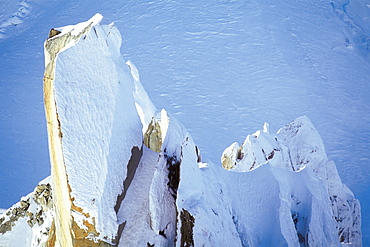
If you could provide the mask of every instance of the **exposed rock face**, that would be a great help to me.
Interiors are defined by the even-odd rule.
[[[224,151],[221,158],[221,163],[224,169],[231,170],[229,169],[234,169],[238,160],[239,157],[238,152],[240,149],[239,145],[237,143],[233,143],[231,146],[224,150]]]
[[[146,130],[144,136],[144,144],[153,151],[160,153],[162,149],[162,145],[167,133],[169,122],[169,117],[168,119],[167,112],[163,109],[162,109],[159,120],[153,117]]]
[[[152,118],[152,120],[149,124],[148,128],[144,135],[144,144],[149,148],[155,152],[160,152],[162,147],[162,133],[159,122],[154,118]]]
[[[52,172],[50,181],[42,181],[34,191],[0,216],[0,246],[175,246],[334,246],[344,245],[361,246],[361,224],[360,205],[350,190],[341,182],[333,162],[327,159],[321,138],[307,117],[301,117],[281,128],[277,134],[271,136],[266,123],[262,130],[248,136],[242,146],[235,143],[225,150],[221,159],[222,166],[202,163],[200,152],[190,135],[180,123],[163,110],[158,114],[141,85],[138,72],[131,62],[125,62],[119,53],[121,38],[114,25],[99,25],[101,15],[96,15],[89,21],[72,26],[52,30],[45,44],[46,65],[44,82],[45,104]]]
[[[33,192],[21,199],[21,201],[10,208],[0,216],[0,246],[54,246],[55,237],[53,217],[54,212],[53,207],[53,200],[51,187],[50,183],[44,181],[47,183],[40,183]],[[20,238],[20,236],[25,236],[25,233],[29,237]]]
[[[194,246],[193,232],[194,222],[194,218],[189,212],[184,209],[183,209],[180,214],[181,224],[181,241],[180,246]]]

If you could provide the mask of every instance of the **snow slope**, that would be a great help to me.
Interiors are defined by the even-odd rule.
[[[176,115],[191,133],[202,151],[204,157],[218,163],[218,157],[229,143],[236,141],[241,142],[246,134],[254,132],[265,121],[271,123],[272,128],[276,128],[301,115],[308,115],[323,138],[328,155],[337,164],[339,173],[344,181],[362,202],[363,208],[369,208],[369,141],[370,133],[368,97],[369,91],[369,61],[368,57],[369,13],[368,1],[355,1],[283,2],[276,4],[269,2],[251,1],[247,3],[236,1],[214,1],[203,3],[188,1],[184,3],[169,1],[146,2],[130,1],[124,3],[71,1],[2,1],[0,10],[1,25],[15,16],[21,15],[22,24],[8,26],[0,31],[2,36],[0,43],[1,107],[1,167],[0,206],[4,208],[13,204],[30,191],[43,178],[49,174],[49,169],[41,84],[43,61],[42,44],[50,28],[83,21],[91,17],[95,12],[99,12],[115,23],[123,35],[123,52],[126,58],[133,60],[141,72],[141,80],[156,106],[164,108]],[[363,217],[364,244],[369,244],[370,228],[370,215],[364,210]],[[28,4],[28,14],[18,14],[24,2]]]

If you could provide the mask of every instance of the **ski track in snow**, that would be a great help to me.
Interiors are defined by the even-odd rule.
[[[24,1],[2,1],[0,25],[0,57],[1,88],[2,104],[10,106],[1,110],[2,164],[14,164],[14,168],[0,167],[1,173],[6,174],[3,183],[17,187],[24,182],[26,188],[16,190],[20,194],[0,200],[0,206],[7,207],[22,195],[27,194],[37,182],[49,174],[41,85],[43,66],[42,44],[50,28],[76,23],[88,19],[98,11],[111,21],[115,21],[123,36],[122,52],[127,60],[132,60],[140,71],[142,84],[158,109],[164,108],[176,116],[185,126],[201,149],[203,157],[217,164],[224,148],[236,141],[241,143],[247,135],[260,128],[265,121],[270,123],[273,132],[298,116],[308,115],[322,136],[330,159],[335,161],[342,179],[361,201],[363,209],[369,207],[370,186],[369,155],[370,124],[369,115],[369,66],[370,1],[355,1],[309,2],[304,1],[275,3],[224,1],[213,1],[208,3],[167,1],[147,2],[128,1],[119,5],[108,2],[87,4],[83,1],[67,1],[63,4]],[[363,227],[364,245],[370,242],[370,215],[363,210]],[[0,188],[1,195],[11,194],[5,185]],[[26,32],[27,36],[22,39],[14,38]],[[18,64],[22,66],[23,71],[19,72]]]

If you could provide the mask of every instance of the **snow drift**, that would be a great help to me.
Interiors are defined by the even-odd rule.
[[[360,205],[350,190],[341,182],[334,163],[327,158],[321,138],[307,117],[301,117],[286,125],[275,134],[269,134],[268,124],[264,125],[263,130],[248,136],[242,145],[235,143],[225,150],[221,158],[222,166],[202,162],[200,151],[189,134],[179,122],[164,110],[157,112],[139,81],[139,73],[132,62],[125,62],[120,53],[121,36],[114,25],[98,25],[103,17],[98,14],[88,21],[72,26],[52,29],[45,43],[45,64],[44,89],[46,116],[48,127],[49,147],[52,170],[51,178],[41,182],[34,191],[0,216],[0,246],[273,246],[361,246],[361,224]]]

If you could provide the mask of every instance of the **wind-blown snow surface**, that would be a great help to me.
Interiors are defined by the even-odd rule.
[[[197,1],[178,2],[174,1],[128,1],[120,3],[109,2],[59,1],[36,0],[32,1],[1,1],[0,15],[1,37],[0,43],[1,107],[0,134],[2,138],[0,152],[1,173],[0,206],[4,208],[9,207],[31,191],[38,182],[49,174],[47,146],[42,95],[43,53],[42,44],[50,28],[80,22],[89,18],[96,12],[100,12],[117,25],[123,35],[123,52],[126,58],[133,60],[141,72],[141,80],[156,106],[174,113],[192,134],[205,157],[217,164],[219,155],[227,145],[235,141],[241,142],[246,134],[251,133],[260,128],[260,124],[266,121],[275,129],[301,115],[308,115],[322,136],[330,159],[335,161],[342,179],[361,201],[364,209],[370,208],[369,142],[370,136],[369,125],[369,55],[368,51],[369,29],[369,1],[287,1],[277,4],[267,1],[210,1],[204,4]],[[364,245],[370,245],[370,213],[363,211]],[[8,25],[13,17],[18,17],[21,22]]]

